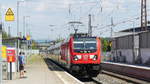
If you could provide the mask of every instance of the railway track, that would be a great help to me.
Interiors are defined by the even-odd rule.
[[[104,73],[102,73],[98,75],[98,77],[90,79],[87,81],[82,81],[86,84],[139,84],[131,81],[128,81],[124,79],[119,78],[115,76],[106,74]],[[144,84],[143,82],[142,84]]]
[[[134,66],[129,67],[131,65],[127,66],[129,65],[121,66],[119,63],[119,69],[118,66],[116,65],[113,66],[114,65],[109,66],[108,64],[108,67],[106,62],[105,65],[105,69],[103,64],[102,69],[103,67],[103,69],[101,73],[95,78],[91,79],[92,80],[87,82],[86,80],[85,84],[150,84],[149,80],[148,79],[150,73],[143,73],[144,72],[149,72],[149,70],[147,67],[146,70],[142,67],[138,68],[140,67],[135,67],[135,65],[133,70],[132,67]],[[134,74],[131,76],[130,74],[133,72],[134,73],[142,73],[144,74]],[[126,74],[122,74],[123,72],[121,73],[121,71],[128,71],[123,73],[125,73]],[[135,76],[137,76],[142,77],[143,75],[143,78],[139,78]],[[117,69],[117,71],[113,70],[116,69]],[[128,72],[132,72],[130,73],[126,73]],[[118,67],[114,67],[116,66],[117,66]],[[127,68],[128,67],[128,70]],[[140,71],[142,72],[139,72]],[[142,80],[143,79],[145,80]]]
[[[132,80],[128,77],[125,77],[125,76],[110,72],[102,70],[102,74],[101,72],[97,77],[93,78],[79,79],[79,80],[85,84],[149,84],[146,82],[140,82],[136,80]],[[69,73],[69,72],[58,64],[49,59],[45,59],[45,62],[51,63],[52,65],[56,65],[55,64],[61,68],[62,68]]]
[[[102,63],[102,73],[107,75],[121,79],[133,84],[150,84],[150,79],[149,81],[150,77],[150,68],[139,67],[137,66],[122,64],[117,63],[113,63],[105,62],[106,63]]]
[[[104,84],[102,83],[95,78],[86,78],[82,79],[76,78],[85,84]],[[56,64],[58,67],[59,65],[59,67],[68,72],[68,73],[72,75],[73,74],[69,73],[69,71],[61,66],[57,63],[47,58],[43,58],[47,64],[49,64],[53,65],[54,69]],[[50,69],[51,69],[51,68],[50,67]]]
[[[104,84],[96,78],[83,78],[78,80],[82,81],[84,84]]]

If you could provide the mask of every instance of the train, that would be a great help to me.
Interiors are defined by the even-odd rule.
[[[69,72],[78,77],[84,78],[87,77],[95,77],[100,73],[101,69],[100,62],[101,64],[101,39],[98,37],[90,36],[87,34],[83,33],[79,33],[77,34],[71,34],[68,39],[67,39],[62,42],[56,43],[48,48],[47,50],[48,52],[48,58],[49,58],[60,65],[68,70]]]

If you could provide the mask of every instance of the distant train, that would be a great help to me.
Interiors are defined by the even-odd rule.
[[[101,69],[100,62],[101,64],[101,42],[100,38],[96,37],[91,37],[87,35],[89,34],[85,34],[79,33],[81,34],[76,34],[70,35],[69,39],[62,41],[64,42],[58,43],[48,48],[48,50],[49,58],[58,63],[62,66],[66,68],[73,74],[76,76],[81,77],[96,77],[99,73]]]

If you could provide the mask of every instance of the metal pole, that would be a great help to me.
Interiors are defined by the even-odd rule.
[[[19,54],[19,47],[20,43],[19,38],[20,37],[19,32],[19,6],[20,2],[24,2],[22,1],[17,1],[17,38],[18,36],[17,43],[17,59],[16,57],[17,63],[17,73],[19,70],[18,58]]]
[[[91,19],[91,14],[89,14],[89,27],[88,32],[89,36],[92,36],[92,32]]]
[[[23,19],[24,20],[23,23],[24,27],[22,28],[24,28],[23,35],[26,36],[27,34],[28,21],[27,19],[31,17],[29,16],[24,16]]]
[[[2,60],[1,49],[0,52],[0,84],[2,84]],[[2,24],[0,22],[0,48],[2,48]]]
[[[141,30],[143,31],[147,31],[147,0],[141,0]]]
[[[19,1],[17,1],[17,37],[19,37]],[[19,66],[18,62],[19,50],[19,39],[17,39],[17,72],[19,72]]]
[[[17,1],[17,36],[19,36],[19,1]]]
[[[113,17],[111,17],[111,39],[113,36],[113,29],[114,25],[113,21]]]
[[[135,23],[136,22],[132,21],[133,23],[133,64],[135,64],[135,58],[136,54],[134,53],[136,53],[135,42],[135,31],[136,33],[135,29],[135,25],[134,27]]]
[[[148,23],[147,18],[147,0],[145,0],[144,4],[145,4],[144,8],[145,7],[144,11],[145,9],[145,29],[147,32],[147,21]]]
[[[10,80],[12,80],[12,62],[10,62]]]
[[[26,65],[28,62],[28,41],[26,39],[25,43],[26,47],[25,45],[25,51],[26,61]],[[29,22],[25,20],[25,36],[27,36],[28,23]],[[27,16],[25,17],[29,17],[31,16]]]
[[[2,84],[2,74],[3,76],[2,71],[2,62],[0,57],[0,84]]]
[[[26,16],[23,16],[23,38],[27,37],[26,36],[25,32],[26,24],[25,26],[26,22]],[[26,40],[25,39],[23,44],[24,44],[23,48],[24,46],[24,54],[25,52],[25,44]]]
[[[25,36],[25,26],[26,22],[25,21],[26,17],[24,15],[23,17],[23,36]]]
[[[2,70],[3,66],[2,68],[2,58],[1,49],[0,51],[0,84],[2,84],[2,76],[3,78]],[[0,50],[2,47],[2,23],[0,19]],[[0,18],[1,16],[1,10],[0,12]],[[0,5],[0,10],[1,8],[1,3]]]

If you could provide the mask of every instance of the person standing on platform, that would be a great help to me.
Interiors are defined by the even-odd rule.
[[[20,52],[19,55],[18,60],[19,58],[19,68],[20,74],[20,78],[23,78],[24,76],[24,71],[25,59],[25,55],[24,57],[23,52]]]

